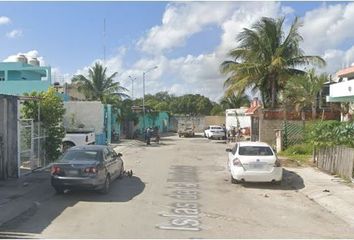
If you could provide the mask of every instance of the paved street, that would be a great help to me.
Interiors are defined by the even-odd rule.
[[[127,147],[121,148],[126,169],[133,169],[134,174],[132,178],[125,177],[112,183],[111,191],[107,196],[92,192],[71,192],[58,196],[49,186],[50,195],[23,215],[3,225],[0,230],[4,235],[17,237],[66,238],[354,238],[354,228],[315,202],[306,197],[301,191],[304,187],[303,179],[290,169],[286,169],[283,183],[279,186],[268,184],[249,184],[239,185],[231,184],[226,167],[226,144],[221,141],[212,141],[202,138],[178,138],[173,136],[163,138],[160,145],[154,144],[148,147],[137,142]]]

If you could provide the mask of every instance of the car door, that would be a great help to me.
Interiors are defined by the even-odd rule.
[[[120,156],[119,157],[117,152],[113,150],[117,163],[118,167],[118,175],[120,175],[124,170],[124,164],[123,160]]]
[[[105,148],[103,151],[104,159],[106,168],[111,177],[111,179],[115,177],[114,174],[115,176],[114,169],[115,169],[114,166],[115,163],[114,162],[112,153],[110,152],[108,148]]]
[[[118,177],[121,171],[122,165],[122,161],[120,157],[118,157],[118,154],[111,148],[109,148],[110,154],[111,152],[112,158],[114,160],[112,160],[114,164],[111,166],[113,167],[115,176]]]

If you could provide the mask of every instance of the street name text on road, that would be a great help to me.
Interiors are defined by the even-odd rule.
[[[179,166],[171,166],[171,171],[170,173],[171,177],[166,181],[170,184],[168,188],[173,190],[168,196],[173,199],[178,201],[171,204],[172,209],[171,213],[160,213],[159,215],[163,217],[167,217],[170,221],[166,224],[161,224],[157,225],[157,229],[168,230],[195,231],[201,231],[200,224],[200,205],[196,201],[200,198],[198,188],[199,190],[197,170],[195,166],[177,165]]]

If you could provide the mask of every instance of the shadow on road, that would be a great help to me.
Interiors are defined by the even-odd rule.
[[[292,171],[289,171],[285,169],[283,169],[283,179],[280,185],[272,184],[274,183],[242,183],[242,186],[246,188],[270,189],[279,190],[297,190],[301,189],[305,187],[302,177],[296,173]]]
[[[17,239],[22,238],[31,238],[31,234],[40,234],[60,215],[68,208],[72,207],[79,202],[93,202],[98,203],[115,202],[115,203],[132,201],[130,200],[142,193],[145,188],[145,184],[139,177],[134,176],[130,177],[125,177],[116,180],[111,183],[110,193],[104,195],[95,191],[69,191],[63,194],[59,195],[55,193],[54,189],[50,188],[47,199],[40,202],[35,202],[29,210],[0,226],[0,238],[13,238]],[[49,178],[48,180],[48,186],[50,183]]]

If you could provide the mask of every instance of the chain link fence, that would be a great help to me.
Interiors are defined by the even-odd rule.
[[[19,150],[18,148],[20,159],[20,175],[22,175],[33,170],[37,168],[44,167],[46,164],[46,156],[44,146],[46,137],[45,130],[41,125],[43,125],[38,122],[34,122],[33,119],[21,119],[19,123]]]

